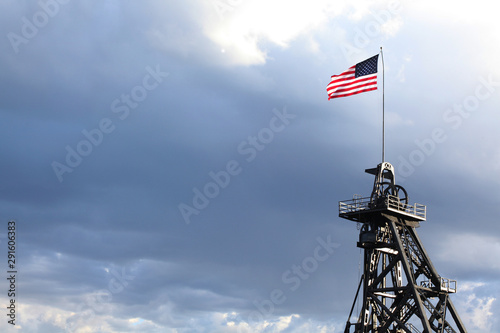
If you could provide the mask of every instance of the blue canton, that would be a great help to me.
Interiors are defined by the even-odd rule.
[[[357,64],[356,63],[355,72],[355,77],[365,76],[370,74],[377,73],[378,61],[378,55],[377,55],[368,59]]]

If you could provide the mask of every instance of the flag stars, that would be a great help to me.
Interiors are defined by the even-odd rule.
[[[378,68],[378,55],[377,55],[357,64],[356,65],[355,77],[365,76],[370,74],[377,73]]]

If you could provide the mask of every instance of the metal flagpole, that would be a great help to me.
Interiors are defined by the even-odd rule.
[[[382,71],[383,75],[382,86],[383,90],[382,101],[383,112],[382,127],[382,163],[385,162],[385,81],[384,63],[383,56],[382,47],[380,47],[380,51],[382,63]]]

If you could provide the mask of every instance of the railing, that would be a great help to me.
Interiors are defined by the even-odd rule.
[[[456,293],[457,289],[457,281],[455,280],[451,280],[446,278],[442,278],[441,276],[441,290],[444,291],[451,293]]]
[[[375,203],[373,199],[369,197],[361,198],[355,198],[351,200],[343,201],[339,202],[339,214],[342,215],[355,213],[359,213],[371,210],[389,209],[395,211],[415,216],[422,220],[426,220],[426,206],[416,203],[412,205],[402,202],[397,196],[387,195],[380,203]]]
[[[339,202],[339,213],[342,214],[353,213],[361,211],[370,209],[370,203],[371,201],[369,197],[367,198],[357,198],[350,200],[342,202]]]
[[[440,285],[439,287],[440,291],[444,291],[450,293],[456,293],[457,289],[457,281],[446,278],[440,277]],[[434,284],[430,281],[426,280],[428,281],[421,281],[421,287],[432,289],[433,289],[435,288]]]
[[[386,201],[388,209],[389,208],[390,208],[410,214],[415,215],[421,217],[425,219],[426,215],[426,206],[421,204],[415,203],[414,205],[410,205],[406,203],[400,201],[398,197],[390,195],[388,195]]]

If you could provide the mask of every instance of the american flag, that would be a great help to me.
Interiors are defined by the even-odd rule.
[[[378,54],[351,67],[346,71],[338,75],[333,75],[330,82],[327,87],[328,99],[348,96],[368,91],[377,90],[377,78]]]

